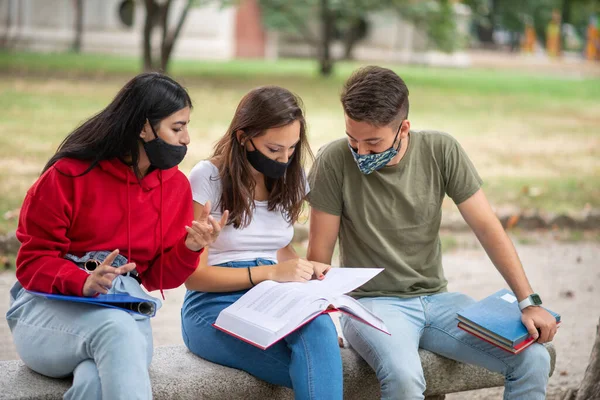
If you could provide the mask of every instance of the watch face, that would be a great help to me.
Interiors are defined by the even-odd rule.
[[[532,294],[530,297],[534,305],[541,305],[542,303],[542,301],[539,295],[537,294]]]

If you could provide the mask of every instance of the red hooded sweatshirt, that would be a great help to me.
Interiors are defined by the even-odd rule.
[[[134,263],[145,287],[150,290],[175,288],[182,284],[198,265],[200,252],[190,251],[185,244],[186,232],[184,226],[192,224],[193,212],[191,190],[187,178],[175,167],[168,170],[154,170],[139,181],[129,166],[117,159],[103,161],[83,176],[76,176],[88,168],[89,162],[70,159],[61,159],[41,176],[28,191],[20,215],[19,224],[16,234],[22,244],[17,257],[16,277],[26,290],[81,296],[88,273],[62,257],[68,253],[80,256],[90,251],[119,249],[121,254]]]

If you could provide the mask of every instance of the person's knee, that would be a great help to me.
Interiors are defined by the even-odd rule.
[[[67,392],[64,397],[65,400],[76,399],[102,399],[102,394],[101,381],[95,362],[90,359],[82,362],[76,367],[73,373],[74,377],[73,381],[73,385]]]
[[[393,399],[397,398],[408,399],[415,399],[422,398],[426,387],[425,382],[421,367],[413,368],[400,360],[389,360],[387,363],[380,365],[377,371],[377,375],[380,382],[382,395],[382,399]]]
[[[129,314],[120,310],[109,310],[114,311],[107,315],[104,321],[99,326],[96,339],[104,343],[111,343],[108,345],[115,350],[121,352],[146,354],[148,344],[146,338],[138,327],[138,322]]]
[[[305,326],[302,332],[304,336],[308,335],[323,338],[329,337],[333,337],[337,338],[337,331],[335,326],[331,318],[327,315],[320,315]]]
[[[534,344],[534,345],[525,350],[521,355],[521,361],[519,371],[520,374],[528,376],[535,376],[542,380],[548,380],[550,374],[551,364],[550,366],[551,361],[550,354],[544,346],[540,344]]]

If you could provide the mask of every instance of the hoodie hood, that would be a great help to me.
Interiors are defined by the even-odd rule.
[[[165,182],[174,177],[179,170],[177,166],[166,170],[160,170],[156,169],[150,172],[140,180],[138,180],[130,166],[120,159],[115,158],[113,159],[100,161],[99,166],[102,170],[123,182],[129,182],[129,184],[137,184],[139,183],[144,190],[150,190],[161,185],[161,182]]]

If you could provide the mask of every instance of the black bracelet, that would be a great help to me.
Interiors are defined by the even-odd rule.
[[[250,267],[247,267],[248,272],[249,280],[253,288],[255,285],[255,284],[252,279]]]

